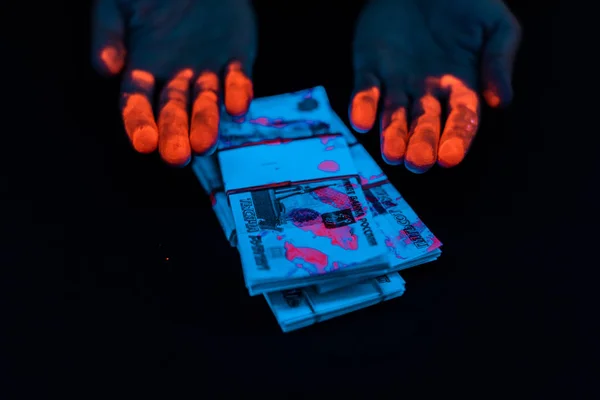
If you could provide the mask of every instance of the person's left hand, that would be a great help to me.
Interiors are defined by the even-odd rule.
[[[354,45],[355,89],[349,110],[350,120],[355,130],[362,133],[370,131],[376,121],[381,89],[381,151],[385,162],[395,165],[403,163],[411,172],[422,173],[431,168],[436,162],[443,167],[453,167],[463,160],[474,138],[479,122],[479,87],[488,104],[493,107],[508,104],[512,98],[511,78],[513,61],[520,41],[520,26],[501,0],[372,0],[367,4],[358,21]],[[442,133],[442,99],[448,101],[448,116]]]

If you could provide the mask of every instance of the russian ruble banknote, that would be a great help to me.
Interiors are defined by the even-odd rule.
[[[232,211],[237,234],[237,246],[240,253],[246,285],[251,295],[329,282],[357,274],[370,276],[389,269],[389,259],[383,233],[373,222],[373,215],[363,191],[347,142],[341,135],[322,135],[298,139],[283,139],[221,150],[218,155],[225,188]]]
[[[441,244],[419,219],[394,187],[389,182],[377,164],[357,141],[338,115],[331,109],[324,88],[319,87],[298,92],[256,99],[245,119],[226,117],[222,119],[220,150],[275,138],[290,139],[333,133],[342,134],[349,145],[369,207],[376,219],[377,225],[385,226],[383,230],[388,251],[389,273],[375,277],[369,274],[346,277],[308,287],[268,293],[265,296],[283,330],[288,331],[321,321],[401,295],[404,291],[404,281],[396,271],[434,260],[439,256]],[[194,171],[205,191],[210,195],[213,209],[231,245],[236,247],[238,242],[232,210],[225,195],[224,184],[217,156],[197,157],[193,163]],[[373,280],[388,288],[375,295],[365,296],[365,290]],[[300,294],[303,301],[291,301]]]
[[[434,260],[439,256],[441,243],[417,216],[408,204],[389,181],[379,166],[357,140],[339,117],[331,108],[324,87],[317,87],[303,91],[257,99],[253,102],[245,119],[235,118],[226,115],[221,123],[221,149],[277,138],[286,139],[320,135],[332,132],[342,134],[351,149],[351,153],[365,191],[368,205],[374,214],[385,237],[390,259],[390,272],[396,271]],[[193,167],[205,190],[210,193],[214,210],[232,246],[237,245],[235,226],[227,199],[224,193],[224,185],[220,168],[215,156],[210,159],[203,157],[194,159]],[[361,279],[372,278],[373,274],[365,273],[344,279],[340,279],[327,283],[321,282],[316,289],[321,292],[348,285]]]

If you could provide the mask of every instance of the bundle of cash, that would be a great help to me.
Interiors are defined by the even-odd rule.
[[[435,260],[441,254],[439,241],[419,219],[369,154],[360,144],[330,106],[324,88],[317,87],[308,90],[254,100],[245,118],[232,118],[223,113],[218,150],[213,156],[195,158],[192,166],[203,188],[211,198],[213,209],[231,245],[239,249],[245,281],[251,295],[263,294],[284,331],[296,329],[399,296],[404,292],[404,281],[397,271]]]

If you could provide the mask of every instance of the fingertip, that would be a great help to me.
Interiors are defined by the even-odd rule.
[[[126,53],[122,46],[106,45],[94,54],[93,61],[96,70],[103,75],[108,76],[113,76],[118,74],[124,69]]]
[[[436,155],[434,149],[430,144],[423,142],[418,143],[410,143],[405,159],[405,167],[411,172],[419,174],[426,172],[436,163]]]
[[[159,138],[158,131],[154,128],[150,126],[143,126],[133,132],[131,136],[132,145],[136,151],[143,154],[147,154],[152,152],[156,150],[158,146],[158,142]]]
[[[349,119],[353,129],[360,133],[365,133],[370,131],[373,127],[375,123],[379,98],[379,89],[376,87],[372,87],[361,91],[354,95],[351,101],[349,109]]]
[[[191,150],[188,138],[179,136],[180,137],[174,137],[164,141],[159,149],[162,159],[169,165],[175,167],[185,167],[191,160]]]
[[[451,138],[441,143],[438,153],[438,165],[445,168],[450,168],[458,165],[464,159],[466,154],[466,150],[464,144],[462,140],[458,138]]]
[[[388,155],[387,155],[383,152],[381,153],[383,161],[387,164],[392,166],[396,166],[401,165],[404,161],[403,157],[392,157]]]
[[[190,135],[190,141],[191,147],[194,153],[200,156],[207,156],[213,154],[216,149],[218,141],[210,136],[196,133]]]
[[[381,153],[384,160],[387,164],[392,165],[399,165],[403,163],[406,151],[406,145],[403,140],[386,140],[384,136],[382,136]]]
[[[253,84],[251,80],[244,71],[242,65],[239,61],[233,61],[228,65],[224,83],[225,95],[225,108],[228,114],[235,117],[239,117],[246,114],[253,98]]]
[[[229,89],[225,96],[225,108],[228,114],[234,117],[240,117],[244,116],[247,112],[249,108],[251,99],[243,92],[235,90]]]
[[[483,92],[483,96],[489,106],[493,108],[497,108],[500,105],[501,101],[499,96],[493,91],[489,89],[488,89]]]
[[[422,166],[417,166],[405,160],[405,168],[411,172],[415,174],[422,174],[428,171],[431,167],[429,166],[426,167]]]

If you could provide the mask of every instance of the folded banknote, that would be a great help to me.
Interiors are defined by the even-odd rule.
[[[341,134],[351,148],[351,153],[367,198],[368,206],[380,223],[376,224],[385,236],[385,243],[389,250],[389,273],[434,260],[439,256],[441,243],[418,218],[411,208],[389,181],[379,166],[357,140],[335,112],[330,107],[324,87],[317,87],[312,89],[254,100],[245,119],[225,116],[220,126],[221,132],[221,149],[278,138],[285,139],[322,135],[332,131]],[[237,246],[235,226],[227,198],[224,193],[224,184],[217,156],[195,158],[193,165],[194,169],[205,190],[210,193],[214,210],[232,246]],[[329,282],[320,281],[316,291],[323,292],[347,285],[364,279],[373,277],[375,273],[355,273],[354,276]],[[285,110],[291,110],[289,119]]]
[[[312,287],[282,291],[265,294],[265,297],[281,328],[285,333],[320,322],[400,296],[405,292],[405,282],[398,273],[392,273],[374,278],[345,288],[326,293],[317,293]]]
[[[388,252],[382,232],[375,224],[347,143],[341,135],[323,135],[316,137],[255,143],[240,147],[221,150],[218,155],[225,188],[232,211],[246,285],[251,295],[327,282],[354,274],[376,274],[388,269]]]
[[[359,143],[341,119],[331,108],[324,88],[317,87],[302,91],[254,100],[247,115],[243,118],[233,118],[224,113],[220,126],[219,151],[277,139],[283,141],[325,135],[333,133],[341,134],[350,148],[350,153],[358,173],[359,184],[364,194],[369,211],[374,215],[376,228],[382,232],[387,250],[387,275],[382,275],[382,271],[352,273],[346,276],[339,275],[328,281],[319,280],[309,287],[264,293],[284,332],[301,327],[399,296],[404,292],[404,281],[396,271],[438,259],[441,243],[425,226],[387,178],[373,159]],[[210,196],[214,211],[231,245],[238,248],[238,240],[233,212],[228,200],[218,155],[206,157],[195,157],[192,166],[203,188]],[[387,285],[389,291],[373,297],[365,296],[365,288],[375,279],[388,280],[395,285]],[[273,306],[285,295],[287,308],[292,308],[290,304],[299,304],[292,310]],[[302,293],[303,301],[290,301]],[[313,307],[308,314],[303,304]]]

